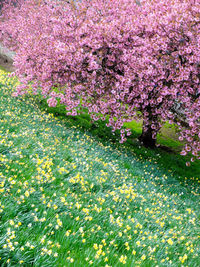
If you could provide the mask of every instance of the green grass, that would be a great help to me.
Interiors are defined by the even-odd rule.
[[[0,266],[125,266],[199,266],[200,240],[200,207],[199,203],[200,189],[200,167],[198,161],[188,168],[184,165],[188,159],[180,156],[174,152],[168,153],[162,149],[149,150],[139,146],[138,142],[131,137],[125,145],[118,144],[118,132],[115,136],[102,122],[91,123],[88,114],[73,118],[66,116],[62,106],[58,109],[47,109],[44,102],[30,96],[17,99],[10,97],[14,82],[1,71],[0,80],[0,98],[1,104],[0,127]]]

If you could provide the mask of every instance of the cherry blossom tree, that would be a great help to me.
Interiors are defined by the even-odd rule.
[[[193,0],[147,0],[143,1],[123,0],[83,0],[79,3],[72,1],[28,0],[24,1],[20,0],[17,8],[13,8],[11,4],[5,5],[0,19],[4,22],[0,24],[1,38],[5,45],[17,52],[15,59],[16,75],[21,79],[21,85],[17,88],[16,95],[24,94],[31,85],[33,93],[42,93],[50,106],[56,106],[58,102],[66,106],[67,114],[78,115],[82,107],[86,107],[93,120],[109,118],[108,127],[112,127],[113,131],[121,129],[121,142],[126,141],[126,135],[130,135],[130,129],[123,130],[123,124],[134,119],[143,119],[143,131],[139,139],[145,146],[154,147],[156,143],[156,135],[166,121],[176,124],[180,134],[180,140],[186,144],[181,154],[185,155],[189,152],[193,155],[191,159],[200,158],[200,31],[200,2]]]

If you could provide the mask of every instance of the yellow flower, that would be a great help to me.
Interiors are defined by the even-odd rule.
[[[168,243],[168,244],[172,245],[174,243],[170,237],[167,241]]]
[[[53,207],[55,211],[58,207],[55,203],[53,206]]]
[[[105,257],[104,262],[107,262],[108,261],[108,257]]]
[[[68,230],[65,234],[65,236],[69,236],[70,235],[70,231]]]
[[[106,242],[104,238],[102,241],[102,242],[104,246],[106,246]]]
[[[65,201],[65,198],[63,197],[60,198],[62,203],[66,202]]]
[[[10,225],[14,225],[14,221],[12,220],[9,221]]]
[[[143,260],[147,259],[146,258],[146,255],[143,254],[141,258]]]
[[[99,255],[97,253],[95,256],[95,259],[98,259],[99,257]]]
[[[51,249],[47,251],[47,254],[50,255],[52,254],[52,250]]]
[[[80,227],[79,229],[80,233],[81,233],[85,232],[83,231],[83,227]]]
[[[122,256],[119,258],[119,260],[121,263],[126,264],[126,262],[127,256],[120,255]]]
[[[30,194],[29,191],[26,191],[25,194],[26,197],[29,197]]]
[[[188,258],[186,254],[185,253],[183,257],[181,256],[180,255],[179,259],[181,262],[182,263],[186,262],[184,261],[188,259],[186,258]]]
[[[163,221],[162,223],[161,221],[160,226],[163,227],[165,223]]]
[[[138,241],[136,242],[137,246],[140,246],[141,245],[140,241]]]
[[[136,253],[135,249],[134,251],[133,249],[132,254],[135,255]]]
[[[43,244],[45,243],[45,239],[43,237],[40,242]]]
[[[62,226],[62,221],[59,219],[57,219],[57,224],[60,226]]]
[[[192,212],[193,211],[189,208],[187,208],[186,210],[190,215]]]
[[[98,245],[95,243],[93,246],[93,247],[96,251],[98,249]]]

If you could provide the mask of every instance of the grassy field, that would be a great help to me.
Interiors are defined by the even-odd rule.
[[[150,150],[140,147],[137,141],[133,137],[138,135],[137,130],[125,145],[118,144],[118,135],[113,135],[109,129],[104,127],[103,122],[92,123],[86,114],[75,118],[66,117],[62,108],[54,109],[47,108],[43,101],[30,97],[16,99],[11,97],[14,81],[7,77],[4,72],[0,70],[0,99],[1,103],[0,120],[0,266],[108,266],[200,266],[200,220],[200,164],[196,162],[189,168],[185,167],[186,158],[180,156],[173,151],[169,153],[160,149]],[[163,140],[175,147],[170,139]]]

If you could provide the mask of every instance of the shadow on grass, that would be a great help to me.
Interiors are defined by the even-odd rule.
[[[119,130],[114,133],[112,132],[111,128],[105,126],[107,121],[102,121],[100,120],[93,122],[92,121],[86,110],[83,110],[83,114],[76,116],[66,116],[66,110],[64,105],[59,105],[54,108],[48,106],[46,100],[38,96],[34,100],[40,110],[51,113],[56,117],[60,119],[68,126],[77,126],[81,131],[86,132],[94,137],[99,139],[100,142],[105,142],[109,141],[112,145],[113,144],[119,148],[124,148],[135,155],[139,158],[144,161],[148,160],[153,159],[156,164],[159,164],[160,168],[170,170],[172,174],[176,175],[178,178],[182,179],[186,177],[199,177],[200,171],[200,165],[199,161],[192,163],[190,167],[186,167],[186,162],[191,160],[189,156],[183,157],[178,153],[181,147],[181,143],[176,139],[172,139],[174,132],[169,138],[165,133],[165,136],[161,135],[158,136],[159,147],[154,149],[148,149],[141,146],[138,140],[138,138],[141,133],[141,127],[140,123],[133,122],[132,127],[130,125],[126,125],[131,129],[132,135],[128,137],[126,142],[122,146],[119,142],[120,138],[120,132]],[[165,132],[170,132],[170,128],[174,126],[165,126],[169,128]]]

